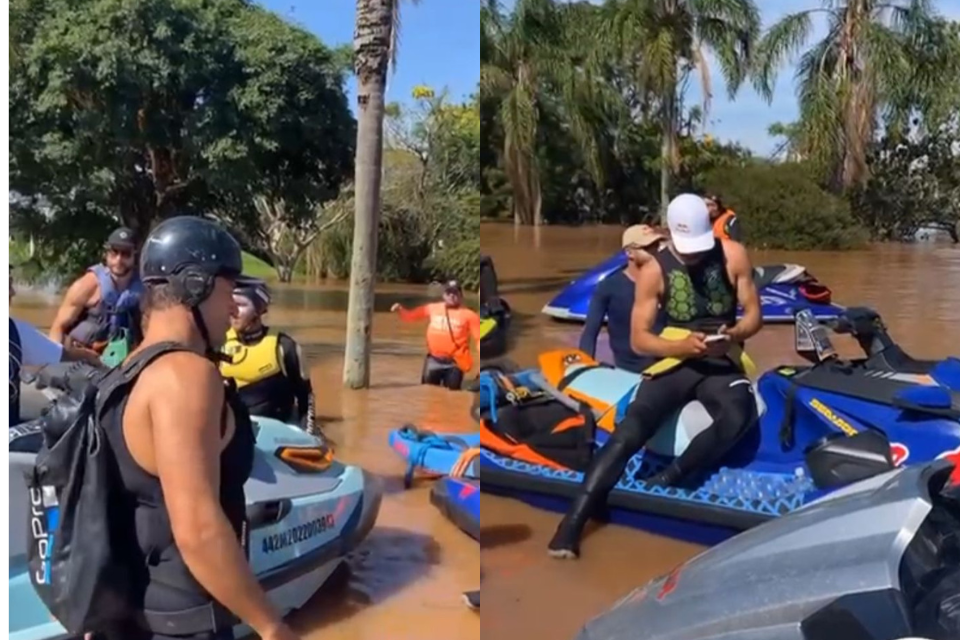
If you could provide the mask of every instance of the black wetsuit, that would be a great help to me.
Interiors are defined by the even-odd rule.
[[[670,414],[694,399],[701,401],[714,420],[710,427],[695,437],[685,451],[667,469],[650,480],[653,484],[670,485],[689,473],[705,468],[722,457],[756,421],[756,409],[749,381],[738,364],[726,356],[688,359],[670,371],[643,382],[628,409],[608,441],[596,455],[586,475],[580,492],[550,545],[552,550],[569,550],[575,553],[582,528],[596,506],[605,499],[622,475],[628,462],[655,434]],[[694,265],[685,265],[668,249],[655,254],[663,272],[664,292],[660,304],[668,326],[712,333],[721,325],[732,326],[736,323],[737,301],[735,289],[728,277],[722,243],[718,242],[713,250]]]
[[[282,421],[293,421],[303,426],[310,412],[313,394],[310,378],[306,375],[300,359],[298,345],[289,335],[279,331],[277,335],[277,342],[283,369],[276,375],[265,378],[239,388],[239,397],[252,415],[269,417]],[[267,336],[270,327],[263,326],[258,330],[237,335],[238,342],[245,346],[255,346]]]
[[[129,395],[108,408],[101,422],[117,459],[119,488],[117,494],[118,531],[114,534],[131,566],[140,568],[135,581],[143,590],[135,594],[135,601],[142,604],[142,611],[132,612],[131,620],[98,634],[107,640],[165,640],[175,638],[197,640],[228,640],[234,637],[232,629],[235,619],[201,587],[190,572],[176,546],[159,479],[145,471],[133,458],[123,434],[122,417]],[[220,426],[221,434],[226,431],[228,410],[233,412],[236,426],[234,435],[220,455],[220,503],[238,538],[243,540],[246,509],[244,486],[252,471],[255,440],[249,414],[232,390],[228,389]],[[205,608],[209,610],[201,617],[216,622],[217,627],[184,634],[166,635],[145,629],[142,612],[179,612]]]

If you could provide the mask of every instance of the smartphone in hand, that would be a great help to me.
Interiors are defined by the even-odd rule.
[[[704,340],[705,343],[708,344],[725,340],[729,341],[730,337],[725,334],[714,334],[712,335],[708,335]]]

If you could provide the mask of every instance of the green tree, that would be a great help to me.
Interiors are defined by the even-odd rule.
[[[153,221],[210,197],[209,178],[218,162],[242,157],[242,145],[235,135],[236,109],[230,94],[242,75],[234,53],[228,27],[244,5],[237,1],[154,0],[132,3],[115,0],[90,0],[82,3],[51,0],[43,8],[29,41],[19,41],[23,56],[11,81],[11,188],[23,194],[45,196],[58,214],[89,209],[118,216],[142,235]]]
[[[11,82],[11,189],[24,196],[14,211],[13,228],[82,253],[98,252],[103,230],[119,219],[142,235],[158,220],[175,213],[217,210],[237,225],[236,230],[284,271],[291,255],[266,241],[279,229],[275,222],[258,216],[254,203],[267,201],[275,212],[282,202],[281,230],[309,228],[317,206],[335,196],[344,177],[349,175],[352,121],[344,96],[343,61],[313,37],[243,0],[145,0],[133,3],[120,0],[16,0],[32,11],[13,36],[19,53]],[[57,252],[65,260],[80,259],[69,252]]]
[[[275,14],[254,7],[237,15],[231,30],[243,79],[231,93],[238,107],[239,138],[246,153],[219,166],[218,190],[230,194],[230,203],[220,207],[221,213],[235,228],[249,231],[243,235],[249,248],[276,268],[280,281],[289,283],[297,262],[316,237],[344,216],[343,209],[323,206],[336,198],[353,171],[356,126],[344,92],[346,68],[343,54],[329,50],[310,33],[288,24]]]
[[[886,107],[897,106],[908,111],[917,104],[918,92],[937,84],[942,77],[933,64],[926,67],[929,77],[921,78],[917,75],[918,49],[935,42],[931,34],[935,29],[930,3],[923,0],[839,0],[820,7],[788,15],[770,28],[758,46],[756,86],[770,100],[777,70],[786,59],[807,45],[813,28],[813,17],[822,13],[827,19],[827,35],[801,55],[798,73],[802,144],[826,170],[835,189],[862,184],[868,179],[867,153],[877,129],[879,113]],[[936,50],[928,52],[939,59]]]

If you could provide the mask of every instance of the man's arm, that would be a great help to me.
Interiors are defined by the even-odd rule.
[[[76,324],[98,291],[98,283],[95,274],[89,272],[72,284],[69,288],[51,326],[49,338],[55,342],[63,344],[68,333]]]
[[[411,310],[406,309],[401,304],[397,303],[392,306],[391,310],[397,313],[402,321],[406,322],[410,322],[429,318],[429,305],[425,305],[419,306]]]
[[[308,415],[312,417],[313,401],[313,392],[309,372],[305,367],[301,349],[298,343],[291,337],[282,333],[278,336],[278,344],[284,372],[293,389],[297,405],[297,421],[309,431],[313,427],[304,422]]]
[[[745,311],[742,316],[736,324],[725,331],[736,342],[743,342],[755,335],[762,327],[762,312],[758,292],[754,282],[752,265],[748,254],[744,246],[736,242],[724,241],[724,250],[726,257],[728,274],[735,285],[738,301]]]
[[[238,539],[220,504],[221,415],[224,401],[223,380],[211,363],[192,353],[176,353],[167,356],[145,372],[140,381],[157,390],[149,400],[155,462],[171,524],[175,542],[191,574],[217,601],[235,614],[261,636],[268,637],[282,626],[281,618],[266,597],[250,568]],[[174,396],[178,402],[169,402]]]
[[[658,262],[652,261],[642,267],[637,277],[635,292],[635,299],[631,319],[631,347],[637,354],[646,354],[662,358],[671,357],[685,357],[694,354],[691,344],[686,341],[676,341],[666,340],[652,332],[659,308],[659,297],[663,288],[662,272]]]
[[[609,296],[605,284],[609,280],[604,280],[598,284],[590,301],[586,321],[579,342],[579,349],[591,357],[595,357],[597,341],[608,307]]]

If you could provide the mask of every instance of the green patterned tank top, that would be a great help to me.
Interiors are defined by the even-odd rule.
[[[681,262],[668,247],[655,254],[663,272],[664,292],[661,303],[667,326],[671,326],[713,333],[721,325],[731,326],[736,322],[737,306],[736,290],[727,273],[723,244],[718,241],[714,248],[697,263],[688,265]]]

